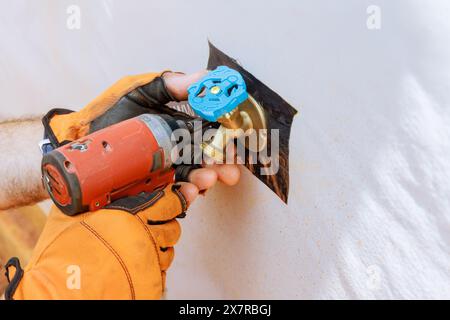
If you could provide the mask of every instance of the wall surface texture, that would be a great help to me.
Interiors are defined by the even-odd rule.
[[[183,224],[183,234],[168,280],[167,298],[450,298],[450,3],[444,0],[424,1],[415,0],[275,1],[229,1],[224,5],[209,1],[162,1],[0,0],[0,57],[0,119],[32,114],[41,114],[53,107],[79,108],[119,78],[131,74],[170,69],[191,72],[205,66],[208,58],[207,38],[300,110],[291,133],[291,188],[289,206],[285,205],[245,170],[240,185],[232,188],[218,186],[194,204]],[[80,29],[73,29],[72,15],[79,7],[81,14]]]

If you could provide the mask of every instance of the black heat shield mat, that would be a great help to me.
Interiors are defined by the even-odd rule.
[[[218,49],[209,41],[209,46],[210,54],[207,69],[212,70],[221,65],[227,66],[241,73],[246,83],[248,93],[265,109],[268,125],[268,147],[269,154],[271,149],[271,134],[270,129],[279,129],[279,169],[277,173],[273,175],[261,175],[261,168],[265,166],[258,160],[256,164],[249,163],[247,153],[245,166],[260,180],[270,188],[274,192],[286,203],[288,202],[289,184],[289,142],[290,134],[293,118],[298,111],[276,93],[246,70],[233,59]]]

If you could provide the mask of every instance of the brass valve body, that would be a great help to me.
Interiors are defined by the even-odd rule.
[[[239,139],[245,139],[245,146],[249,150],[255,152],[260,151],[265,148],[267,141],[267,122],[264,109],[262,107],[250,94],[248,98],[235,109],[219,118],[218,121],[221,125],[211,141],[202,143],[203,153],[209,157],[219,162],[225,162],[225,157],[224,152],[226,147],[232,140]],[[249,139],[246,139],[251,134],[257,134],[257,142],[256,147],[249,143]]]

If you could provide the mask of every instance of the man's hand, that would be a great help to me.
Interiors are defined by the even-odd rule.
[[[174,246],[182,233],[177,218],[183,218],[187,209],[200,192],[211,188],[219,181],[227,185],[234,185],[239,181],[240,171],[236,165],[228,164],[213,165],[202,167],[186,167],[180,180],[185,181],[151,193],[144,193],[116,200],[107,208],[70,217],[65,215],[54,206],[28,266],[22,271],[19,261],[13,257],[6,266],[10,283],[6,292],[6,299],[138,299],[159,298],[164,290],[165,276],[174,256]],[[191,75],[174,73],[152,74],[124,78],[78,112],[70,112],[63,110],[54,110],[46,116],[46,132],[54,147],[79,138],[118,122],[147,112],[160,113],[168,110],[165,104],[172,100],[187,100],[187,86],[204,76],[205,70]]]

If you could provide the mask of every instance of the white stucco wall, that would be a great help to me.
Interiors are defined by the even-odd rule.
[[[271,4],[260,1],[154,1],[0,0],[0,85],[0,118],[43,113],[52,107],[79,108],[123,75],[170,69],[190,72],[205,66],[208,55],[206,39],[241,62],[247,69],[299,109],[291,134],[291,183],[290,202],[288,207],[246,171],[239,185],[233,188],[217,187],[196,203],[183,223],[183,237],[177,248],[176,260],[168,276],[168,298],[450,298],[450,66],[450,3],[444,0],[424,1],[415,0],[275,1]],[[381,11],[381,30],[369,30],[366,24],[369,5],[377,5]],[[66,26],[69,5],[78,5],[81,10],[81,29],[69,30]]]

